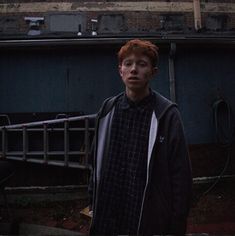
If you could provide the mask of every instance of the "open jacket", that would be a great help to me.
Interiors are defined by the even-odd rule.
[[[165,234],[184,235],[186,230],[186,225],[190,204],[192,183],[191,168],[189,157],[180,115],[176,105],[154,91],[156,101],[155,108],[152,114],[149,136],[147,162],[147,178],[143,196],[141,212],[139,218],[139,225],[136,234],[144,235]],[[102,169],[102,162],[108,152],[112,120],[115,108],[115,103],[118,97],[123,96],[121,93],[120,95],[107,99],[103,104],[98,114],[95,135],[95,144],[93,166],[91,178],[92,181],[89,188],[89,192],[91,196],[93,215],[90,232],[90,234],[96,234],[96,218],[100,217],[96,213],[96,208],[99,203],[99,186]]]

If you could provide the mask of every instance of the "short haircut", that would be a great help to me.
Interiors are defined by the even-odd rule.
[[[152,64],[153,68],[154,67],[157,65],[159,58],[158,51],[158,47],[154,44],[149,41],[146,40],[135,39],[128,41],[126,44],[122,46],[118,53],[119,66],[120,65],[121,65],[124,59],[131,54],[143,55],[147,56],[150,60]]]

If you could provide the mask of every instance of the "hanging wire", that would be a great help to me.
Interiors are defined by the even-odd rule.
[[[229,105],[225,100],[222,99],[216,100],[213,105],[213,114],[215,127],[216,143],[219,147],[224,148],[225,148],[227,152],[227,156],[224,167],[213,184],[204,192],[203,192],[201,196],[205,196],[207,194],[215,187],[222,177],[227,169],[231,159],[231,153],[233,137],[233,129],[231,120],[232,116],[231,113],[231,109]]]

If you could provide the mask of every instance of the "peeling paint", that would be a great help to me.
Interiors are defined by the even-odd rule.
[[[157,2],[159,1],[140,2],[134,1],[136,2],[117,2],[119,1],[107,2],[100,1],[96,2],[94,1],[92,2],[37,2],[31,3],[12,3],[0,4],[0,13],[29,12],[27,13],[37,12],[60,11],[60,12],[67,11],[83,11],[88,12],[97,11],[95,12],[104,11],[136,11],[161,12],[193,12],[193,2]],[[201,7],[203,12],[218,12],[235,13],[235,3],[201,3]]]
[[[201,10],[204,12],[218,12],[231,13],[235,13],[235,4],[233,3],[220,3],[216,4],[212,3],[206,3],[205,5],[204,3],[204,8]]]
[[[172,4],[167,2],[112,2],[104,2],[98,1],[100,2],[36,2],[32,3],[10,4],[0,4],[0,13],[12,13],[16,11],[16,8],[18,8],[17,12],[43,12],[56,10],[61,11],[147,11],[157,11],[155,12],[162,11],[192,11],[192,2],[176,3]]]
[[[71,10],[76,10],[77,9],[79,4],[77,3],[72,3],[71,8]]]

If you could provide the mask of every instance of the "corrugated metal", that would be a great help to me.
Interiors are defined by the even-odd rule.
[[[106,46],[89,47],[83,46],[64,49],[57,48],[36,50],[37,49],[1,51],[0,58],[0,113],[35,112],[83,112],[87,114],[96,112],[104,99],[120,92],[124,88],[118,74],[117,57],[116,59],[117,46],[104,47]],[[208,143],[214,141],[212,103],[221,95],[231,106],[234,111],[235,106],[235,81],[233,77],[234,57],[234,48],[226,47],[219,49],[216,44],[212,47],[198,47],[179,45],[177,43],[175,67],[176,91],[176,99],[181,111],[187,137],[190,143]],[[165,45],[160,54],[159,74],[154,79],[152,83],[153,88],[169,98],[168,54],[169,54],[168,46]]]
[[[220,97],[229,103],[234,112],[235,106],[235,99],[234,56],[235,50],[229,47],[221,49],[215,44],[214,47],[208,48],[188,48],[178,47],[176,55],[176,89],[177,99],[182,115],[185,127],[186,133],[190,143],[206,143],[215,141],[215,133],[213,121],[213,111],[212,107],[214,102]]]
[[[121,84],[117,71],[116,51],[112,50],[75,50],[64,51],[49,50],[43,51],[38,50],[19,52],[7,52],[1,53],[0,61],[1,65],[0,78],[0,89],[1,97],[0,102],[1,112],[7,113],[10,112],[56,112],[83,111],[86,113],[92,113],[96,111],[104,98],[116,93],[120,90]]]

